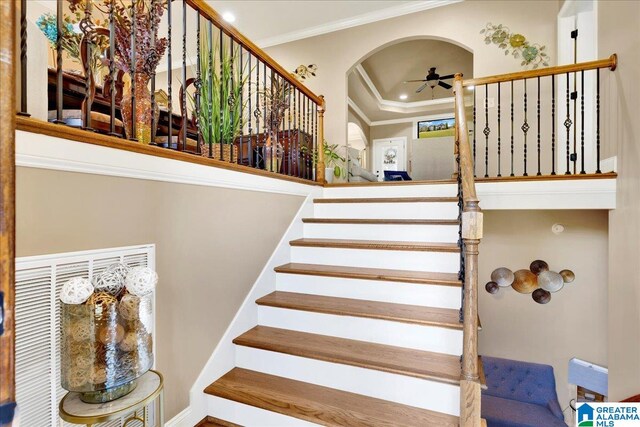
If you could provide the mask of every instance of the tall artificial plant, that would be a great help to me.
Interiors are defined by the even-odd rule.
[[[230,41],[216,39],[214,43],[205,31],[201,41],[199,61],[200,65],[200,80],[199,113],[197,117],[202,138],[205,144],[232,144],[237,136],[241,133],[246,111],[246,101],[242,97],[244,88],[248,75],[247,64],[240,61],[240,47],[236,43],[232,49]],[[189,97],[193,111],[197,111],[196,107],[197,101],[192,92]]]

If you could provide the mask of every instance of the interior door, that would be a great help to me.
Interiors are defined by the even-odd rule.
[[[15,21],[16,1],[0,1],[0,53],[2,57],[0,64],[0,85],[3,89],[0,93],[0,160],[0,426],[12,425],[15,405],[14,366],[14,322],[13,317],[15,260],[14,256],[15,240],[15,127],[16,105],[15,100],[16,30]]]
[[[378,177],[378,181],[384,181],[384,171],[407,171],[407,155],[406,151],[407,141],[406,137],[399,138],[379,139],[373,141],[373,172]]]

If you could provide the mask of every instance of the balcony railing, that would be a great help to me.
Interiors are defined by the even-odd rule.
[[[21,0],[19,17],[20,29],[20,75],[18,113],[18,122],[18,128],[69,137],[159,155],[159,148],[211,160],[207,163],[248,171],[258,171],[298,180],[324,182],[323,139],[324,99],[312,92],[292,73],[286,70],[228,23],[202,0],[58,0],[34,4],[26,0]],[[47,65],[36,69],[29,61],[41,63],[43,54],[47,54]],[[45,100],[38,94],[39,82],[47,87]],[[37,109],[44,101],[47,106],[44,112],[28,111]],[[50,4],[51,10],[43,10],[42,4]],[[33,119],[48,121],[46,125]]]
[[[614,54],[607,59],[474,79],[464,80],[465,96],[472,118],[472,153],[475,176],[480,178],[599,174],[610,170],[602,171],[601,154],[601,93],[603,89],[603,69],[615,70],[618,57]]]

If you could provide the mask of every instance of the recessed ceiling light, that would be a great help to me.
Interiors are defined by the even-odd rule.
[[[230,23],[231,23],[235,22],[236,18],[234,14],[230,12],[225,12],[222,16],[224,20]]]
[[[408,97],[408,95],[406,94],[401,94],[399,97],[400,100],[406,100]]]
[[[467,89],[471,90],[474,90],[476,88],[472,85],[467,87],[469,88]]]

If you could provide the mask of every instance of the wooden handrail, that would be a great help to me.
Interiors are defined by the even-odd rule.
[[[454,82],[455,103],[456,125],[458,140],[457,149],[459,150],[460,164],[460,170],[462,182],[462,190],[463,198],[465,203],[478,202],[475,186],[471,146],[469,142],[464,101],[462,74],[456,74]]]
[[[226,34],[238,42],[259,59],[281,75],[291,84],[297,88],[319,106],[323,105],[324,101],[321,97],[315,94],[303,84],[292,76],[291,72],[286,70],[265,52],[235,28],[223,19],[221,15],[210,6],[203,0],[186,0],[186,3],[195,9],[212,22]]]
[[[617,54],[613,53],[609,58],[581,63],[558,66],[498,75],[465,80],[463,82],[463,87],[476,86],[505,82],[555,75],[563,74],[596,69],[608,68],[613,72],[617,66]]]
[[[456,151],[459,161],[459,178],[462,201],[461,226],[462,250],[464,257],[464,282],[462,306],[463,336],[463,351],[460,384],[460,426],[469,427],[481,427],[480,409],[481,401],[481,388],[479,376],[478,343],[478,248],[482,234],[482,214],[476,192],[473,169],[472,152],[469,143],[467,124],[464,102],[462,74],[456,74],[454,78],[456,142]]]

